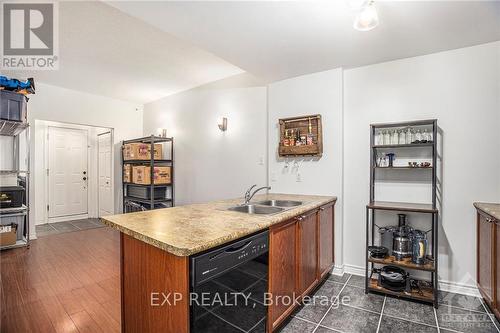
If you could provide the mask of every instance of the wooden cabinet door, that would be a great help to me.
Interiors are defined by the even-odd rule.
[[[493,264],[493,255],[494,249],[493,244],[494,228],[495,226],[492,219],[478,213],[477,226],[477,278],[479,290],[485,301],[491,306],[493,306],[493,292],[494,288],[493,285],[494,281],[493,272],[494,265]]]
[[[297,289],[297,227],[296,218],[277,226],[270,227],[269,278],[269,292],[272,296],[272,303],[268,307],[268,331],[270,332],[274,329],[290,314],[294,307],[293,301],[290,305],[283,301],[284,298],[289,298],[293,300]]]
[[[319,273],[321,278],[330,272],[333,266],[334,262],[334,207],[333,203],[331,204],[320,207],[319,216],[319,230],[318,234],[319,238]]]
[[[500,220],[494,220],[494,226],[495,232],[494,234],[495,240],[494,244],[495,250],[493,257],[494,257],[494,281],[495,285],[494,300],[494,304],[489,304],[494,306],[492,308],[498,319],[500,316]]]
[[[298,223],[299,235],[299,263],[298,267],[299,279],[299,294],[305,294],[309,292],[312,287],[314,287],[318,279],[318,215],[316,210],[300,217]]]

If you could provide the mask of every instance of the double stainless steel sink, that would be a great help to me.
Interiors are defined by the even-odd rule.
[[[267,200],[254,203],[243,205],[236,206],[228,208],[228,210],[240,212],[250,214],[260,214],[264,215],[269,214],[275,214],[283,211],[290,208],[302,205],[304,203],[299,201],[285,200]]]

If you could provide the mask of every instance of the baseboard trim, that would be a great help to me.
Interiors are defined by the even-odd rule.
[[[477,297],[481,297],[478,289],[476,285],[439,280],[438,285],[439,290],[449,292]],[[343,267],[335,267],[331,273],[337,275],[342,275],[345,273],[356,275],[364,276],[365,272],[365,268],[359,266],[344,264]]]
[[[439,290],[444,291],[456,293],[466,295],[477,297],[481,297],[481,296],[478,289],[476,285],[466,284],[440,280],[439,283]]]
[[[78,215],[74,215],[58,217],[49,218],[48,221],[48,223],[54,223],[71,221],[75,220],[88,219],[90,215],[86,214],[80,214]]]

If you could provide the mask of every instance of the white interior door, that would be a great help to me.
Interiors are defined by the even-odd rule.
[[[112,167],[112,151],[111,147],[112,143],[111,132],[109,132],[98,135],[98,171],[99,205],[99,217],[113,214],[112,179],[111,169]]]
[[[49,127],[48,145],[49,151],[48,171],[49,191],[49,218],[86,214],[88,213],[88,176],[87,159],[88,153],[87,136],[87,132],[82,130],[56,127]]]

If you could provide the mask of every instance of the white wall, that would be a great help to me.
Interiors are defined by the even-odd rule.
[[[31,95],[28,105],[28,115],[30,123],[34,126],[36,120],[43,120],[114,128],[115,160],[114,172],[115,176],[115,211],[119,212],[121,208],[121,175],[120,140],[127,139],[141,136],[143,119],[142,106],[123,101],[39,83],[37,83],[36,95]],[[37,163],[44,163],[36,149],[36,142],[41,139],[36,137],[32,127],[31,154],[31,170],[35,171],[32,175],[30,183],[33,190],[30,194],[31,206],[31,230],[30,234],[34,234],[36,210],[45,209],[37,204],[36,198],[45,187],[34,186],[44,175],[40,173],[41,168],[37,167]]]
[[[341,269],[343,261],[342,246],[343,176],[343,114],[342,69],[337,69],[328,71],[302,76],[270,84],[268,88],[269,100],[268,108],[269,118],[269,177],[272,188],[271,192],[280,193],[335,195],[338,199],[335,209],[335,255],[336,266]],[[321,114],[323,130],[323,156],[319,158],[282,158],[278,157],[279,133],[279,127],[278,120],[281,118],[312,114]],[[288,168],[285,161],[289,161]]]
[[[357,68],[344,71],[344,163],[345,241],[344,245],[345,261],[354,267],[364,267],[365,207],[369,198],[369,123],[390,122],[420,119],[437,118],[442,132],[442,202],[439,256],[441,286],[463,284],[467,287],[472,287],[475,274],[475,211],[472,205],[473,201],[499,201],[500,194],[500,42]]]
[[[255,183],[262,186],[266,184],[266,131],[267,127],[266,110],[267,97],[266,88],[247,75],[243,74],[184,92],[170,96],[144,106],[144,134],[158,133],[158,128],[166,128],[169,136],[174,137],[175,185],[176,205],[180,205],[241,196],[250,185]],[[219,117],[228,117],[228,128],[226,132],[221,132],[217,125]]]

